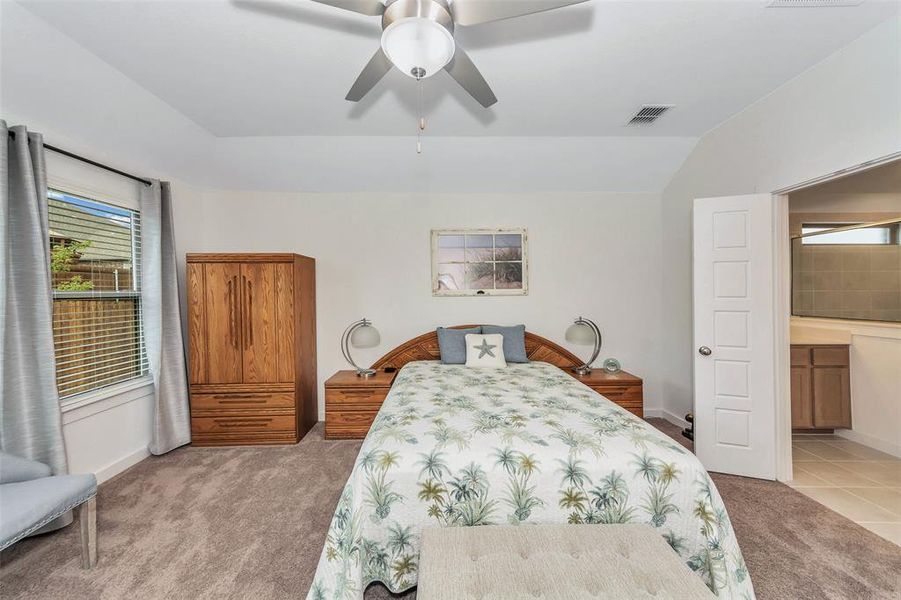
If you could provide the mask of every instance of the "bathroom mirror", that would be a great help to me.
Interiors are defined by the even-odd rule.
[[[876,321],[901,322],[901,219],[868,223],[802,223],[800,235],[792,237],[792,314],[796,316]]]

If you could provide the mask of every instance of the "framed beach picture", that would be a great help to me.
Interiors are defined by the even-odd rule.
[[[433,230],[431,234],[432,290],[434,296],[471,296],[526,295],[528,291],[528,270],[527,233],[525,229],[451,229],[445,230]]]

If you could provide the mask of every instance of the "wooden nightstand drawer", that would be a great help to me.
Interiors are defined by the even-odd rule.
[[[360,439],[365,437],[390,389],[396,375],[396,371],[389,372],[381,371],[370,377],[358,377],[354,371],[340,371],[325,382],[325,402],[326,406],[325,435],[326,439]]]
[[[627,372],[609,373],[599,369],[594,369],[590,373],[583,375],[574,374],[571,370],[565,370],[568,374],[589,387],[596,392],[614,403],[638,416],[643,418],[643,383],[640,378]]]
[[[369,430],[379,410],[336,410],[332,411],[326,410],[326,418],[325,433],[328,438],[348,438],[357,439],[365,437]]]
[[[256,409],[291,408],[295,407],[295,397],[293,393],[272,393],[266,392],[250,393],[235,392],[235,393],[191,394],[191,407],[196,412],[202,412],[223,409]]]
[[[364,388],[326,389],[326,405],[373,405],[380,406],[388,394],[388,388]]]
[[[600,394],[608,398],[617,402],[634,400],[640,403],[643,397],[642,390],[642,386],[619,386],[597,385],[591,385],[590,387]]]
[[[294,414],[282,415],[238,415],[199,417],[192,418],[191,423],[192,434],[231,433],[272,432],[293,432],[296,428],[296,418]]]

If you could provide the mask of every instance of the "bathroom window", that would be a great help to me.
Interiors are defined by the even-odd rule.
[[[802,224],[801,239],[803,245],[881,245],[898,244],[899,238],[899,223],[867,227],[862,223],[831,223],[829,224]],[[836,229],[840,231],[829,232]]]

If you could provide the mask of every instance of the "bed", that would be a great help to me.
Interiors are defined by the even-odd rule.
[[[719,597],[754,598],[753,587],[723,503],[711,479],[695,456],[647,423],[575,380],[559,367],[545,362],[513,364],[503,369],[476,369],[421,359],[403,365],[365,440],[334,513],[308,599],[361,598],[368,584],[379,581],[394,593],[416,586],[420,535],[424,527],[493,525],[644,523],[654,528]]]

